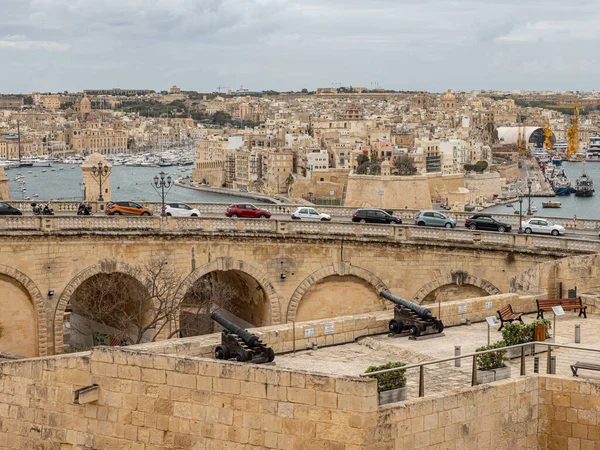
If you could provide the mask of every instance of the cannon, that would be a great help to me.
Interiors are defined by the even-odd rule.
[[[215,358],[223,360],[234,360],[242,362],[263,363],[273,361],[275,356],[273,349],[263,344],[261,340],[255,335],[236,325],[217,312],[213,312],[210,317],[224,328],[221,334],[221,345],[217,346],[215,350]]]
[[[409,301],[393,295],[387,291],[381,291],[380,296],[394,303],[394,318],[389,323],[389,329],[392,334],[399,334],[405,331],[410,331],[411,335],[415,337],[426,335],[441,333],[444,328],[442,321],[436,318],[429,309]]]

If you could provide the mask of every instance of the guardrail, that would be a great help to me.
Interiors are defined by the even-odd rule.
[[[425,393],[425,384],[424,367],[436,364],[453,361],[461,360],[465,358],[472,358],[472,367],[471,386],[478,385],[477,362],[477,357],[480,355],[499,352],[514,348],[521,348],[520,363],[520,376],[526,376],[526,370],[525,360],[526,352],[526,347],[531,347],[530,355],[535,354],[535,345],[547,346],[546,374],[551,374],[551,368],[552,348],[555,347],[600,353],[600,349],[563,344],[547,343],[539,341],[526,343],[461,355],[446,358],[406,365],[401,367],[387,369],[361,374],[360,377],[372,377],[375,375],[392,372],[409,370],[419,368],[419,397],[423,397]]]
[[[270,235],[299,236],[321,238],[351,237],[358,238],[369,238],[394,242],[421,243],[427,242],[460,244],[476,247],[505,247],[509,249],[534,249],[567,253],[593,253],[600,252],[600,241],[594,241],[560,237],[473,231],[468,229],[451,229],[402,225],[379,225],[348,222],[300,221],[291,220],[195,217],[183,218],[152,216],[147,217],[131,216],[99,216],[8,216],[0,217],[0,231],[39,231],[43,232],[66,231],[107,231],[120,230],[124,231],[147,230],[168,233],[178,232],[235,233],[248,233]]]
[[[587,230],[600,230],[600,219],[572,219],[561,217],[544,217],[568,229]],[[186,204],[198,209],[201,214],[225,214],[227,208],[231,203],[211,203],[186,202]],[[350,217],[358,207],[352,206],[321,206],[314,206],[321,212],[329,214],[333,217]],[[298,206],[307,206],[298,204],[288,205],[260,204],[260,207],[275,215],[290,215]],[[76,212],[80,201],[49,201],[51,207],[57,212]],[[420,210],[416,209],[392,208],[384,208],[405,220],[412,220]],[[511,214],[490,213],[496,218],[510,224],[515,228],[519,226],[519,216]],[[439,211],[460,222],[472,216],[476,212]],[[31,211],[31,203],[47,203],[44,201],[15,201],[9,202],[15,207],[23,211]],[[147,207],[156,214],[160,214],[161,202],[137,202]],[[99,202],[90,202],[94,211],[100,211]],[[523,220],[534,216],[523,215]]]

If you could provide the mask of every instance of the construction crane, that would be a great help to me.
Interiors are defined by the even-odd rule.
[[[517,145],[517,149],[520,156],[528,156],[528,151],[525,140],[525,127],[523,123],[522,116],[521,118],[518,114],[517,118],[518,122],[517,123],[518,130]]]
[[[575,157],[579,149],[579,111],[579,102],[580,101],[576,100],[574,106],[574,114],[567,132],[568,141],[567,154],[567,158]]]
[[[545,135],[544,147],[548,150],[552,150],[552,143],[550,138],[554,135],[550,128],[550,122],[548,117],[546,117],[545,123],[545,127],[543,127],[543,128]]]
[[[230,89],[230,87],[226,86],[217,86],[217,90],[220,94],[221,93],[221,89]]]

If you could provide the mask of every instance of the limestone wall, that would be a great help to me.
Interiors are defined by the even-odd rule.
[[[310,177],[296,179],[293,185],[293,198],[302,198],[310,194],[319,199],[328,199],[332,198],[329,192],[334,191],[333,199],[337,200],[341,200],[343,190],[348,181],[349,170],[335,169],[331,169],[326,171],[309,173]]]
[[[459,188],[465,187],[465,179],[464,174],[459,174],[443,175],[440,173],[430,173],[426,175],[428,182],[431,200],[434,201],[441,200],[445,200],[449,192],[454,192],[459,190]]]
[[[506,179],[501,177],[497,171],[485,174],[472,174],[466,177],[465,178],[465,187],[469,189],[475,195],[487,198],[492,198],[494,194],[500,195],[502,192],[502,186],[506,184]]]
[[[381,198],[381,207],[386,208],[393,208],[399,205],[404,208],[429,209],[432,207],[430,190],[427,177],[419,176],[408,176],[404,177],[394,176],[385,176],[350,175],[348,179],[347,191],[344,206],[371,207],[380,207],[380,200],[379,191],[383,191],[383,195]]]
[[[8,178],[6,175],[3,167],[0,167],[0,200],[11,200],[11,197],[10,192],[8,186]]]
[[[540,377],[540,385],[539,406],[540,410],[539,433],[539,449],[596,449],[600,447],[600,417],[598,417],[598,405],[600,405],[600,383],[596,380],[576,380],[572,378]]]
[[[475,448],[488,449],[594,449],[600,444],[597,422],[597,406],[600,401],[600,382],[545,376],[520,377],[490,384],[464,388],[431,396],[379,407],[375,380],[336,376],[182,356],[155,354],[127,349],[105,349],[65,356],[0,363],[0,447],[14,449],[129,449],[133,450],[188,449],[312,448],[333,450],[412,449],[422,448],[439,449]],[[94,384],[99,386],[97,399],[85,404],[73,404],[73,390]]]

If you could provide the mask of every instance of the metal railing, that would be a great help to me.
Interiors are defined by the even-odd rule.
[[[477,360],[478,356],[491,353],[502,352],[514,348],[521,348],[520,363],[520,376],[526,375],[525,354],[526,347],[531,347],[531,355],[535,354],[535,345],[547,346],[547,356],[546,373],[551,375],[552,361],[551,363],[552,353],[552,347],[570,349],[600,353],[600,349],[563,344],[549,343],[537,341],[505,347],[460,355],[436,360],[410,364],[400,367],[387,369],[361,374],[360,377],[366,378],[381,374],[419,368],[419,397],[424,397],[425,393],[425,379],[424,368],[431,365],[471,358],[472,362],[471,386],[478,385],[478,377]]]

